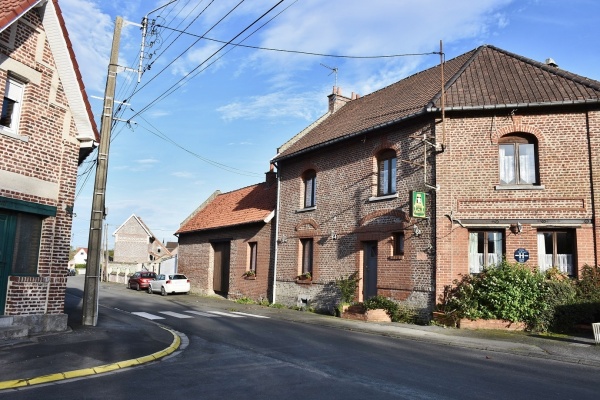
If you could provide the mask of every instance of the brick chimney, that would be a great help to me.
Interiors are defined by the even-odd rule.
[[[265,176],[265,181],[269,187],[276,183],[277,181],[277,174],[274,170],[274,165],[272,164],[270,164],[270,168],[268,172],[265,173],[266,177]]]
[[[342,95],[341,88],[334,86],[332,94],[328,95],[329,103],[329,113],[333,113],[339,109],[348,102],[354,99],[360,97],[352,93],[353,98],[349,98]]]

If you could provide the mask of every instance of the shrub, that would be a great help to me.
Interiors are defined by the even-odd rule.
[[[360,278],[358,278],[358,272],[354,272],[346,278],[341,277],[335,280],[335,284],[340,291],[341,295],[341,299],[340,300],[342,304],[349,304],[354,302],[358,285]]]
[[[593,267],[586,265],[582,268],[582,273],[576,287],[578,300],[581,302],[600,302],[600,269],[597,265]]]

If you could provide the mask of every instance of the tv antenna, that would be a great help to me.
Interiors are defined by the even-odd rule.
[[[326,68],[331,70],[332,72],[328,75],[335,74],[335,85],[333,86],[337,87],[337,80],[338,68],[336,67],[330,67],[322,63],[320,63],[320,65]]]

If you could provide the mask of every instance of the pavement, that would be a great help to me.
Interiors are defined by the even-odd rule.
[[[81,325],[81,301],[67,292],[65,310],[69,317],[68,321],[69,329],[65,332],[34,336],[22,339],[0,339],[0,395],[12,389],[73,379],[82,379],[99,374],[112,373],[175,356],[187,348],[188,341],[186,335],[149,320],[133,317],[127,312],[100,306],[98,322],[95,327]],[[424,326],[399,323],[386,323],[355,321],[302,311],[236,303],[219,297],[204,297],[188,295],[185,300],[201,308],[229,312],[233,310],[267,316],[296,323],[311,324],[349,331],[354,331],[457,347],[548,359],[600,368],[600,345],[596,345],[592,330],[573,336],[539,335],[523,332],[454,329],[434,325]]]

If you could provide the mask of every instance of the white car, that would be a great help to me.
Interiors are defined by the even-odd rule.
[[[164,296],[170,293],[183,293],[187,294],[190,290],[190,281],[185,275],[181,274],[175,274],[169,275],[163,274],[159,274],[155,279],[150,281],[147,291],[151,294],[154,292],[160,292]]]

